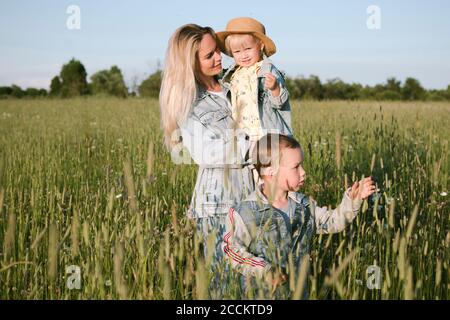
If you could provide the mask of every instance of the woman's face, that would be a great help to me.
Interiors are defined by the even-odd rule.
[[[205,34],[201,40],[197,56],[200,72],[204,76],[214,76],[220,73],[222,69],[220,48],[219,50],[215,40],[210,34]]]

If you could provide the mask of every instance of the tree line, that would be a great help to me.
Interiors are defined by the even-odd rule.
[[[69,62],[63,65],[59,74],[51,79],[50,90],[31,88],[23,89],[16,85],[8,87],[0,87],[0,98],[26,98],[53,97],[68,98],[77,96],[96,95],[114,96],[124,98],[131,96],[150,97],[157,98],[160,90],[162,71],[159,69],[144,80],[137,88],[136,92],[129,90],[125,84],[121,70],[117,66],[113,66],[108,70],[102,70],[97,72],[90,77],[90,82],[87,81],[87,73],[83,63],[73,58]],[[409,77],[403,83],[394,77],[388,78],[385,83],[373,86],[363,85],[356,83],[347,83],[338,78],[328,80],[323,83],[316,75],[312,75],[307,78],[303,77],[286,77],[286,85],[292,99],[335,100],[356,100],[360,99],[369,100],[403,100],[410,101],[414,100],[431,101],[450,101],[450,85],[445,90],[425,89],[417,79]]]
[[[342,100],[400,100],[411,101],[415,100],[430,101],[450,101],[450,84],[445,90],[438,90],[434,89],[428,90],[423,87],[417,79],[409,77],[403,83],[394,77],[388,78],[386,82],[382,84],[377,84],[374,86],[364,86],[358,83],[346,83],[338,78],[328,80],[324,83],[316,76],[313,75],[308,78],[301,77],[297,78],[286,78],[286,85],[292,98],[297,99],[331,100],[335,99]]]

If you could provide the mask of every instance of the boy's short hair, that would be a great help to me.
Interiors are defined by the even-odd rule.
[[[230,43],[232,42],[235,43],[240,46],[243,47],[245,46],[245,42],[242,40],[243,36],[251,36],[257,43],[261,44],[262,42],[259,38],[250,33],[246,33],[244,34],[234,34],[228,35],[225,39],[225,47],[226,51],[232,54],[231,47]]]
[[[281,150],[285,148],[294,149],[299,148],[300,150],[302,149],[300,143],[296,139],[291,136],[283,135],[284,134],[269,133],[260,138],[256,143],[252,151],[251,158],[254,166],[260,176],[264,175],[263,168],[271,166],[277,166],[279,165]]]

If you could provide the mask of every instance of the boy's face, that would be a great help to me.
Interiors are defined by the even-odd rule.
[[[302,165],[303,163],[303,153],[301,149],[297,148],[293,149],[289,148],[283,148],[281,151],[281,158],[278,171],[275,175],[277,180],[277,187],[285,191],[297,191],[305,184],[306,173]]]
[[[240,66],[247,67],[251,66],[260,61],[261,61],[262,57],[261,50],[262,52],[263,47],[262,43],[258,42],[252,35],[240,35],[235,41],[234,39],[230,41],[230,46],[231,52],[236,63]]]

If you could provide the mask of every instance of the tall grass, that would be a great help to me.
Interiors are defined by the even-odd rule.
[[[196,299],[208,297],[208,287],[212,277],[209,271],[210,257],[203,257],[201,243],[185,214],[194,186],[197,170],[195,165],[174,165],[163,147],[157,100],[88,99],[66,100],[1,100],[0,108],[0,299]],[[340,202],[345,187],[363,176],[373,175],[380,191],[364,203],[362,211],[352,225],[340,234],[315,236],[310,254],[298,275],[290,275],[291,298],[301,298],[306,289],[312,299],[448,299],[450,289],[449,168],[450,103],[292,102],[294,133],[303,145],[308,182],[303,192],[314,197],[319,204],[334,206]],[[81,267],[81,289],[68,290],[66,270],[71,264]],[[374,265],[381,267],[381,283],[379,289],[368,289],[368,268]],[[236,274],[222,274],[227,287],[226,298],[239,297]]]

